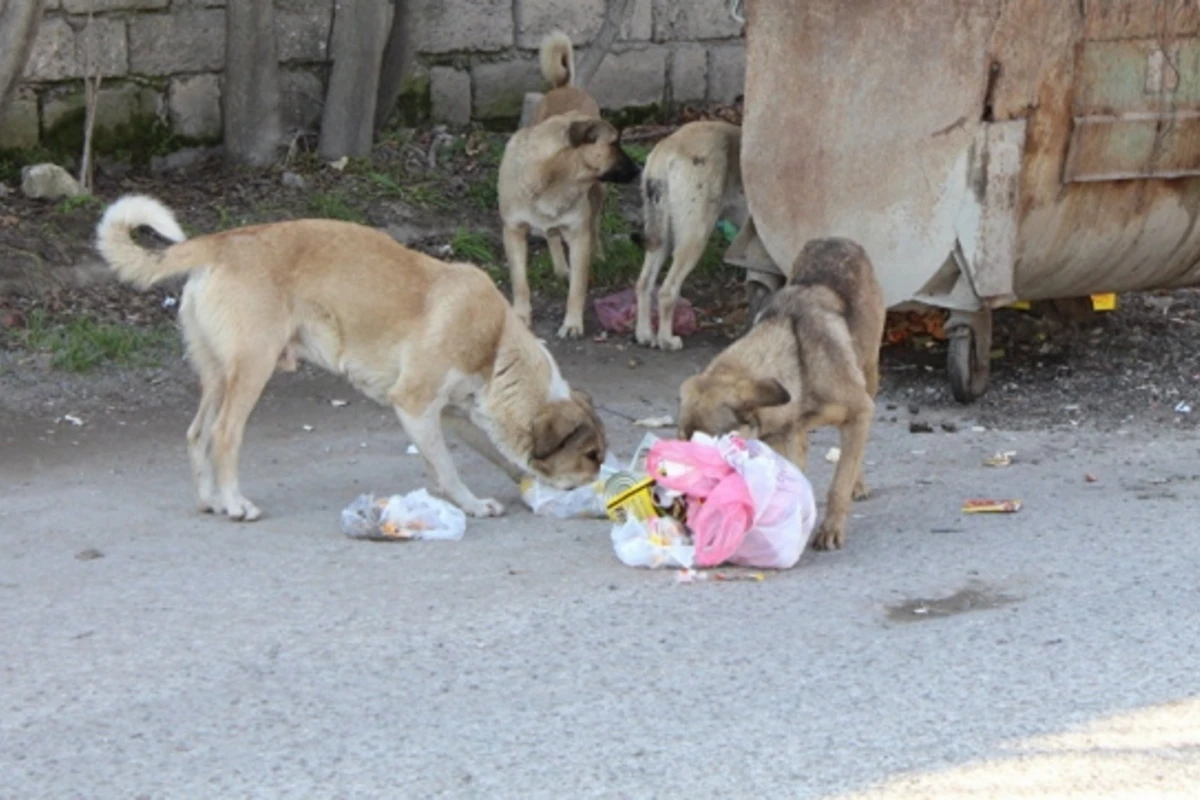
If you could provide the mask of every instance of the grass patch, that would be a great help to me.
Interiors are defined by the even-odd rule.
[[[454,255],[458,258],[486,267],[495,265],[496,261],[495,252],[488,236],[484,233],[476,231],[470,231],[460,227],[451,239],[450,245]]]
[[[496,170],[489,170],[484,173],[478,181],[471,183],[467,190],[467,194],[472,203],[482,211],[498,211],[498,193],[497,184],[498,178]]]
[[[99,322],[83,317],[59,323],[50,323],[40,309],[30,313],[26,329],[8,334],[19,344],[32,351],[49,354],[52,368],[69,372],[82,373],[108,363],[129,367],[159,366],[164,357],[178,347],[178,339],[172,325],[160,325],[148,328]]]
[[[425,184],[403,185],[390,176],[380,172],[369,172],[366,178],[378,188],[377,196],[398,199],[411,206],[432,210],[448,211],[454,208],[454,202],[433,184]]]
[[[362,209],[352,206],[340,195],[331,193],[315,193],[310,197],[309,210],[316,217],[340,220],[362,224],[366,223],[366,216]]]
[[[635,162],[644,167],[647,159],[650,153],[653,149],[654,144],[636,143],[622,144],[622,148]]]
[[[97,209],[103,206],[103,202],[98,198],[90,194],[82,194],[70,197],[67,197],[60,201],[56,208],[56,213],[60,214],[69,215],[76,211],[84,209]]]

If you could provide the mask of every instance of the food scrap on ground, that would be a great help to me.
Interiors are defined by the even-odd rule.
[[[1017,454],[1015,451],[998,452],[984,459],[983,463],[985,466],[998,467],[1006,467],[1010,465]]]
[[[1022,501],[1015,499],[996,500],[990,499],[968,499],[962,506],[962,513],[1014,513],[1020,510],[1022,506]]]

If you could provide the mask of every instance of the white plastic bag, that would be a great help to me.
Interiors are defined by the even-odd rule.
[[[637,567],[658,568],[663,566],[689,569],[693,566],[694,549],[682,523],[671,517],[656,517],[643,521],[631,516],[624,523],[613,526],[611,535],[616,555],[626,566]]]
[[[601,467],[597,481],[571,490],[556,489],[531,476],[522,479],[520,483],[521,497],[534,514],[561,519],[584,518],[595,518],[602,519],[607,517],[604,493],[605,482],[621,468],[610,453]]]
[[[371,494],[361,495],[341,513],[341,531],[352,538],[392,541],[418,539],[441,540],[460,540],[465,533],[466,515],[462,510],[444,500],[430,495],[425,488],[406,494],[377,499]]]
[[[773,569],[788,569],[798,562],[809,540],[817,518],[817,509],[810,482],[796,466],[760,440],[744,440],[744,448],[726,435],[715,442],[723,457],[744,479],[755,507],[754,523],[727,563],[743,566]]]

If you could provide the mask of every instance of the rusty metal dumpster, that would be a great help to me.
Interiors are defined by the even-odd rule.
[[[754,267],[755,257],[787,268],[809,237],[843,235],[861,242],[875,263],[891,307],[919,304],[948,309],[948,373],[955,396],[964,403],[980,395],[986,386],[991,338],[991,310],[1018,300],[1061,299],[1099,293],[1200,285],[1200,4],[1193,0],[745,0],[747,61],[742,163],[748,206],[753,222],[731,248],[732,260]]]

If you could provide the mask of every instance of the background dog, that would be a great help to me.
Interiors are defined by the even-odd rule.
[[[643,243],[645,250],[643,267],[637,282],[637,316],[635,336],[639,344],[656,346],[665,350],[682,349],[682,339],[672,334],[673,313],[680,296],[682,285],[704,254],[710,236],[722,212],[732,212],[744,222],[745,213],[739,160],[741,132],[737,126],[721,121],[700,121],[686,124],[656,145],[647,159],[641,182],[644,214]],[[673,261],[658,294],[658,331],[656,337],[651,324],[652,293],[669,252]]]
[[[606,451],[605,431],[587,396],[569,389],[550,353],[536,340],[483,271],[469,264],[447,264],[410,250],[375,229],[334,220],[301,220],[246,227],[187,240],[171,212],[155,199],[131,195],[109,206],[97,228],[97,249],[122,280],[143,288],[174,275],[188,274],[179,313],[189,358],[200,378],[202,393],[198,412],[186,433],[201,510],[221,512],[236,520],[257,520],[261,511],[239,492],[238,459],[245,423],[275,368],[290,369],[300,357],[342,375],[369,398],[393,407],[441,492],[474,517],[502,514],[498,501],[478,498],[460,480],[443,436],[443,414],[457,414],[467,442],[513,475],[528,471],[563,489],[594,481]],[[134,242],[132,231],[146,225],[174,244],[157,252]]]
[[[697,430],[713,435],[736,431],[749,438],[760,438],[804,470],[807,462],[807,433],[825,425],[838,425],[841,453],[827,497],[825,519],[814,534],[813,545],[818,549],[841,548],[850,501],[868,496],[861,472],[878,386],[878,359],[886,312],[884,297],[867,254],[858,244],[842,238],[810,240],[797,258],[789,284],[771,297],[748,333],[716,357],[702,374],[690,378],[681,386],[680,435],[688,439]]]
[[[569,111],[549,117],[541,123],[518,131],[507,142],[498,173],[498,192],[505,253],[509,265],[515,313],[528,325],[531,321],[531,305],[527,273],[529,232],[545,234],[557,275],[568,274],[569,288],[565,315],[558,337],[581,337],[592,260],[599,233],[599,222],[604,196],[600,182],[630,183],[639,176],[639,167],[620,146],[619,133],[611,123],[578,111]],[[559,244],[554,239],[564,239],[569,251],[569,267]]]

